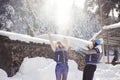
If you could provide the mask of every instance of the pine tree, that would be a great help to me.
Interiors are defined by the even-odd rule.
[[[113,21],[115,23],[120,21],[120,0],[86,0],[85,5],[85,10],[86,12],[90,12],[95,15],[99,16],[99,18],[102,17],[103,18],[103,22],[105,22],[102,24],[106,25],[113,24]],[[117,18],[114,14],[115,10],[117,14],[118,16]],[[112,16],[110,16],[110,13],[112,13]],[[93,12],[94,9],[94,14]]]

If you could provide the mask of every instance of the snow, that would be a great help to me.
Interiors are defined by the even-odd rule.
[[[113,25],[104,26],[103,29],[105,30],[110,29],[119,28],[120,26],[120,21],[119,23],[111,24]],[[94,39],[101,34],[102,30],[101,30],[95,34],[90,40],[93,40]]]
[[[103,28],[104,30],[111,29],[120,28],[120,21],[119,23],[111,24],[113,25],[104,26]],[[90,40],[96,39],[96,37],[97,37],[102,33],[102,29],[100,30],[98,30],[100,31],[95,34],[94,35]],[[102,39],[102,38],[101,37],[101,39]]]
[[[23,41],[29,43],[29,42],[40,43],[44,43],[49,44],[49,41],[44,39],[37,38],[33,37],[27,35],[21,34],[11,32],[1,31],[0,29],[0,35],[6,36],[10,38],[12,40],[16,40]]]
[[[7,79],[11,80],[55,80],[55,65],[56,65],[55,61],[51,60],[53,59],[48,59],[41,57],[38,57],[34,58],[25,58],[22,64],[18,73],[14,76],[10,78]],[[69,64],[69,69],[68,80],[74,80],[76,77],[77,79],[78,80],[83,77],[81,76],[83,75],[79,75],[83,73],[77,69],[77,64],[73,61],[69,60],[68,66]]]
[[[48,59],[41,57],[37,57],[35,58],[25,58],[20,68],[19,72],[17,72],[17,74],[15,76],[11,77],[7,77],[7,74],[5,73],[6,72],[0,69],[0,80],[55,80],[55,65],[56,65],[55,61],[51,60],[53,59]],[[111,64],[107,64],[101,63],[102,64],[98,64],[98,67],[96,71],[94,76],[94,80],[120,80],[120,65],[112,66]],[[82,76],[83,72],[78,70],[77,67],[78,67],[76,63],[72,60],[69,60],[68,65],[69,65],[68,80],[81,80],[82,78]]]
[[[120,65],[114,66],[113,66],[110,64],[98,64],[98,67],[96,71],[94,76],[95,80],[119,80],[120,78],[120,74],[119,76],[120,73],[119,68],[120,70]]]
[[[118,23],[107,26],[104,26],[103,29],[108,29],[119,28],[120,26],[120,22]]]
[[[0,17],[3,17],[0,19],[2,19],[0,23],[3,24],[1,28],[2,30],[11,31],[24,34],[32,35],[34,36],[38,36],[39,34],[43,34],[47,31],[49,31],[53,33],[58,33],[72,35],[72,36],[81,37],[85,39],[90,39],[92,35],[100,29],[100,27],[99,23],[96,17],[93,18],[93,17],[85,13],[80,7],[83,7],[83,2],[84,4],[85,0],[48,0],[50,1],[42,0],[28,0],[30,1],[24,0],[10,0],[10,3],[8,4],[0,5],[2,6],[1,11],[2,11]],[[59,25],[59,23],[65,26],[65,27]],[[74,5],[71,4],[74,3]],[[30,13],[31,11],[31,15]],[[87,30],[86,28],[87,26]]]
[[[1,69],[0,70],[0,80],[55,80],[55,68],[56,62],[54,60],[41,57],[29,58],[25,57],[23,62],[20,67],[20,69],[17,73],[17,74],[12,77],[8,77],[5,71]],[[120,65],[112,66],[111,64],[107,64],[102,63],[98,64],[98,66],[94,76],[94,80],[120,80]],[[42,42],[49,43],[48,39],[47,41],[46,38],[47,40],[47,35],[42,35],[38,37],[45,38],[43,39],[30,37],[30,36],[19,34],[13,33],[2,31],[0,31],[0,35],[7,36],[11,39],[14,40],[19,40],[28,42],[32,41],[35,42],[40,42],[40,43]],[[69,67],[68,80],[81,80],[82,78],[82,76],[83,72],[78,70],[78,66],[75,61],[71,60],[69,60],[68,63]],[[72,45],[74,44],[80,46],[81,44],[83,48],[84,46],[89,44],[91,42],[71,37],[59,35],[56,35],[52,34],[53,40],[64,40],[64,37],[66,37]]]
[[[73,37],[61,35],[56,34],[58,35],[54,34],[51,34],[51,36],[54,42],[55,41],[61,41],[65,44],[67,42],[69,47],[73,47],[71,48],[76,49],[77,47],[81,47],[82,48],[87,49],[86,46],[90,45],[91,47],[92,43],[93,42],[85,40]],[[44,34],[37,37],[44,39],[48,39],[48,34]]]
[[[96,39],[96,37],[103,31],[101,30],[95,34],[90,40],[90,41]]]
[[[0,69],[0,80],[7,80],[7,74],[4,70]]]
[[[35,37],[32,37],[27,35],[15,33],[12,32],[0,31],[0,35],[7,36],[8,37],[12,40],[16,40],[23,41],[29,43],[30,42],[39,43],[43,43],[50,44],[48,38],[48,34],[44,34],[39,36],[39,38]],[[55,34],[51,34],[52,37],[54,42],[57,41],[63,41],[61,42],[66,43],[65,39],[67,39],[68,43],[68,47],[69,46],[75,49],[75,48],[79,47],[78,46],[83,48],[86,49],[87,49],[86,46],[93,44],[89,41],[85,40],[72,37],[66,36]]]

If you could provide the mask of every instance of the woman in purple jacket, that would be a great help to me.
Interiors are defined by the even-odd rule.
[[[61,42],[57,42],[57,46],[58,45],[56,48],[55,53],[55,60],[57,64],[56,65],[55,74],[56,72],[56,80],[67,80],[68,68],[68,55],[67,51],[64,47]]]
[[[56,80],[67,80],[68,70],[69,69],[68,64],[68,53],[66,47],[65,49],[65,45],[64,47],[63,44],[59,41],[57,41],[56,45],[54,44],[50,34],[48,34],[52,49],[53,50],[55,54],[56,68],[55,67]]]

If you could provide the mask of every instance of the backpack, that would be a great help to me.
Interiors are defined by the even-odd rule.
[[[57,63],[58,64],[68,63],[68,54],[66,50],[64,49],[66,48],[63,48],[59,49],[61,48],[56,48],[55,55],[55,60]]]
[[[85,59],[85,63],[88,64],[97,64],[100,60],[100,55],[101,57],[99,49],[95,47],[94,49],[93,47],[94,51],[95,49],[97,54],[86,54]]]

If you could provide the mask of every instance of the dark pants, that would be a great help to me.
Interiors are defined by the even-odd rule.
[[[93,80],[94,73],[96,70],[96,65],[93,65],[89,64],[85,66],[83,73],[83,80]]]
[[[68,65],[66,64],[57,64],[56,67],[55,71],[56,75],[56,80],[67,80],[68,70]]]

